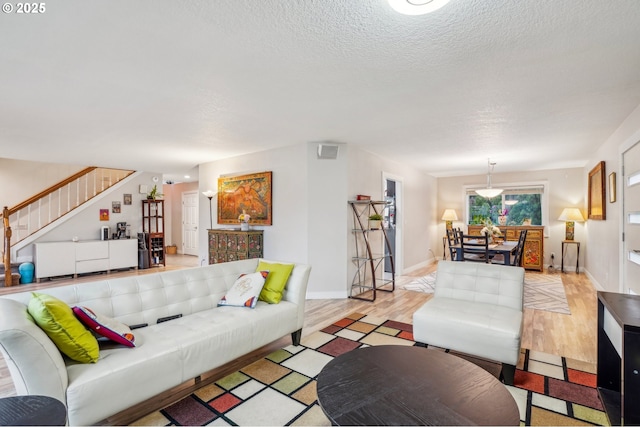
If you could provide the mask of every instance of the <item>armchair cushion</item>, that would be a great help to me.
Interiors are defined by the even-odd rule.
[[[434,296],[413,314],[414,336],[417,342],[458,351],[511,365],[517,364],[520,352],[523,312],[524,268],[510,266],[461,262],[441,261],[438,265]]]

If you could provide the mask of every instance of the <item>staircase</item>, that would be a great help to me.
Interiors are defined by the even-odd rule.
[[[71,212],[109,188],[131,175],[135,171],[95,167],[88,167],[11,208],[5,206],[0,216],[3,223],[2,233],[4,274],[4,286],[11,286],[15,280],[16,275],[11,273],[11,255],[13,247]]]

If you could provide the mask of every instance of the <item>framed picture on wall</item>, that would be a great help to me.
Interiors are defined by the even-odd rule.
[[[123,201],[124,205],[131,205],[132,203],[132,194],[125,193],[124,195],[123,193]]]
[[[267,225],[272,225],[272,171],[231,177],[223,177],[218,179],[218,224],[239,224],[239,215],[244,213],[250,215],[250,224]]]
[[[616,202],[616,174],[617,173],[613,172],[609,174],[609,202],[612,203]]]
[[[605,161],[601,161],[589,172],[588,191],[588,219],[597,220],[606,220],[606,206],[604,202],[605,198],[606,185],[605,172]]]

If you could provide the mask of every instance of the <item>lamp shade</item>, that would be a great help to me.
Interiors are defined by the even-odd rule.
[[[210,199],[217,194],[217,193],[211,190],[208,190],[202,193],[206,197]]]
[[[584,217],[582,216],[581,211],[577,208],[565,208],[562,212],[558,220],[563,221],[569,221],[580,222],[584,221]]]
[[[457,215],[454,209],[445,209],[445,210],[441,219],[447,221],[457,221],[458,219]]]
[[[562,221],[566,221],[566,225],[565,238],[568,241],[574,241],[574,230],[575,222],[580,222],[585,221],[579,209],[577,208],[565,208],[558,219],[558,220]]]
[[[486,188],[484,189],[476,189],[475,192],[479,195],[485,198],[492,198],[497,196],[500,195],[503,191],[502,189],[494,188]]]

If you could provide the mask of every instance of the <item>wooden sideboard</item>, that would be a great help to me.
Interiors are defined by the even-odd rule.
[[[229,229],[208,229],[209,264],[213,264],[252,258],[259,258],[263,257],[263,230],[256,230],[244,231]]]
[[[544,226],[498,226],[506,241],[518,241],[521,230],[525,229],[528,230],[521,264],[525,269],[543,271],[544,249]],[[471,235],[479,235],[484,225],[468,225],[468,233]]]

